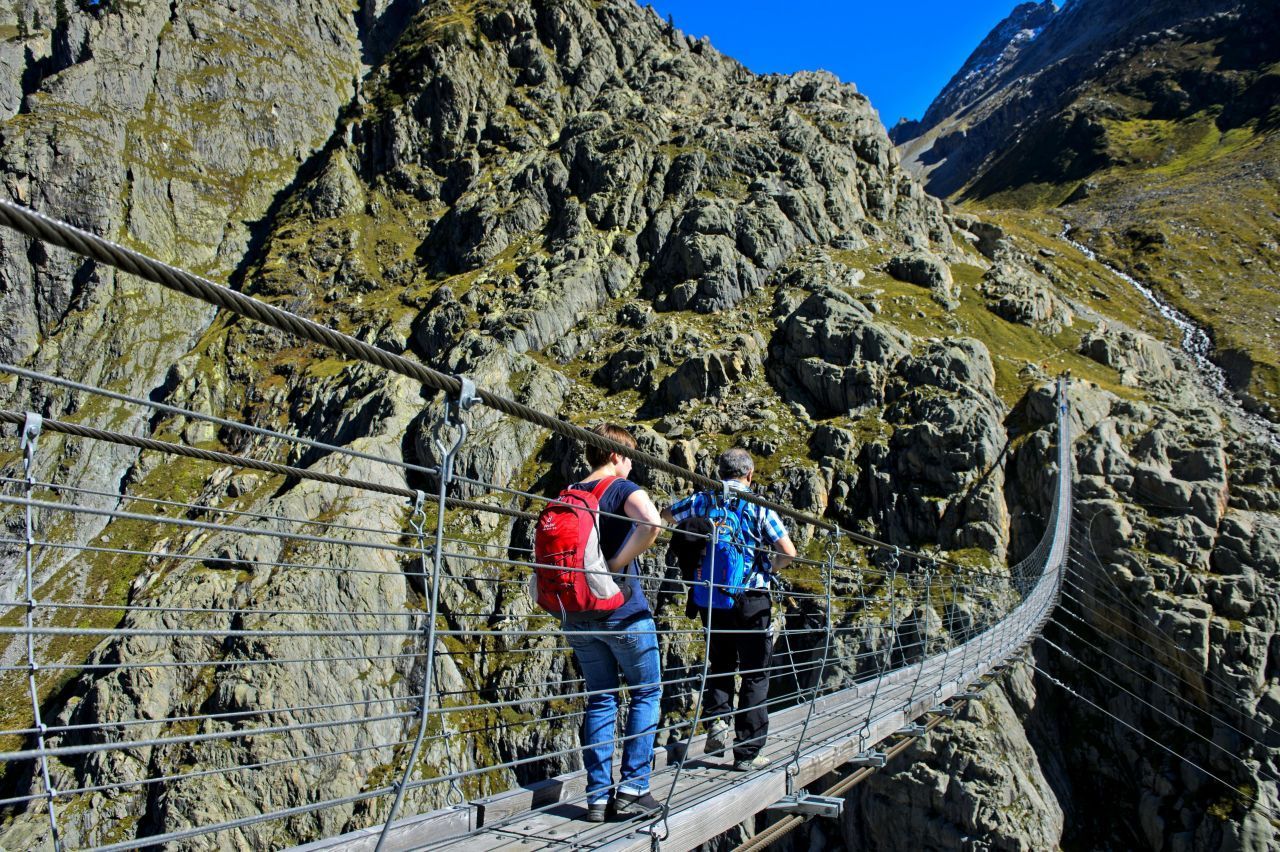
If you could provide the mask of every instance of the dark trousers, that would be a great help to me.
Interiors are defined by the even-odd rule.
[[[740,595],[731,609],[714,609],[710,614],[709,666],[703,701],[703,717],[709,719],[733,715],[735,734],[733,751],[735,760],[750,760],[756,756],[765,743],[768,731],[768,710],[766,705],[772,656],[772,642],[769,630],[771,618],[771,600],[768,592],[747,592]],[[735,715],[733,700],[735,672],[741,672],[741,683]],[[704,626],[708,626],[708,610],[698,609]]]

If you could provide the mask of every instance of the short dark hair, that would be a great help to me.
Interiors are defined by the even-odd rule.
[[[589,430],[598,436],[608,439],[632,449],[637,448],[637,442],[630,432],[623,427],[612,423],[603,423]],[[604,449],[588,444],[585,449],[585,455],[588,462],[593,469],[601,466],[609,462],[612,451]]]
[[[754,470],[754,463],[750,455],[746,450],[739,448],[731,448],[720,455],[718,462],[718,470],[721,479],[743,479]]]

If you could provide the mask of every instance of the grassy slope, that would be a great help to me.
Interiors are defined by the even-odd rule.
[[[1231,96],[1218,103],[1200,101],[1189,114],[1173,115],[1145,95],[1155,74],[1218,73],[1240,77],[1239,69],[1222,69],[1228,51],[1220,42],[1158,43],[1079,91],[1069,110],[1091,111],[1100,132],[1092,153],[1103,165],[1084,179],[1047,179],[1043,162],[1033,170],[1014,168],[1004,177],[988,173],[959,194],[969,207],[1032,230],[1054,220],[1071,222],[1104,258],[1154,286],[1169,302],[1207,328],[1234,383],[1255,398],[1280,409],[1280,140],[1277,136],[1276,111],[1241,122],[1230,114]],[[1245,77],[1255,88],[1280,76],[1280,64],[1250,69]],[[1001,161],[1014,166],[1029,166],[1031,151]]]

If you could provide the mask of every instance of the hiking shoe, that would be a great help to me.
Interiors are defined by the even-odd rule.
[[[610,805],[607,801],[589,804],[585,820],[594,823],[601,823],[606,820],[608,805]]]
[[[724,752],[728,746],[730,727],[724,719],[716,719],[709,725],[705,741],[704,752],[710,754]]]
[[[609,802],[609,819],[619,821],[658,814],[662,809],[663,805],[649,793],[634,794],[618,791]]]
[[[736,760],[733,765],[734,770],[740,772],[749,772],[763,769],[771,765],[772,761],[768,758],[761,755],[757,755],[751,759]]]

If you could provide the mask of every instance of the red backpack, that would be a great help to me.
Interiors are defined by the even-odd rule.
[[[598,513],[600,499],[617,477],[603,477],[591,491],[569,487],[560,493],[557,501],[547,505],[539,515],[534,536],[535,563],[530,593],[539,606],[553,614],[615,610],[625,602],[625,596],[608,569],[599,544]]]

